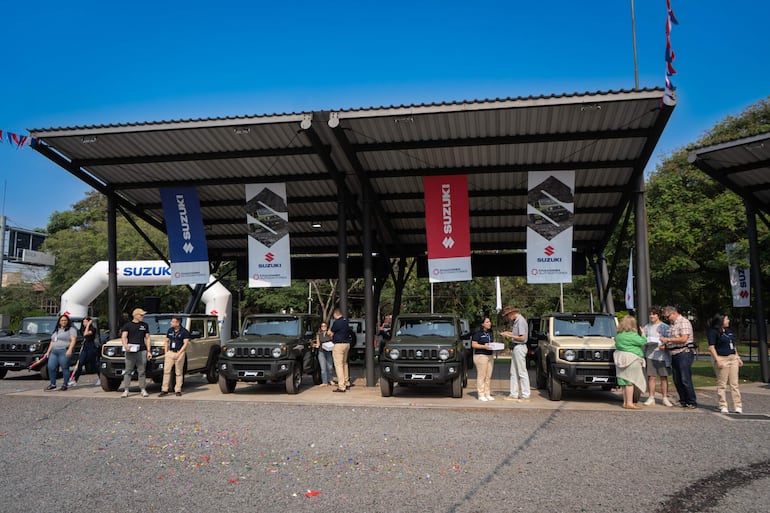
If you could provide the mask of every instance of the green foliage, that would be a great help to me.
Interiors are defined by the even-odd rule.
[[[2,294],[0,304],[0,312],[10,316],[10,329],[15,330],[20,327],[21,320],[25,317],[39,315],[46,315],[45,310],[40,306],[42,299],[42,293],[27,285],[8,285],[2,288]]]

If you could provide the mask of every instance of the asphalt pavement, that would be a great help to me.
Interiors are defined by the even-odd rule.
[[[66,391],[43,392],[44,382],[35,374],[11,372],[0,384],[0,442],[2,487],[0,512],[142,511],[379,512],[640,512],[721,511],[764,512],[770,509],[770,386],[756,383],[742,385],[745,415],[717,413],[714,389],[698,389],[699,410],[670,409],[659,404],[636,411],[623,410],[618,392],[565,392],[564,401],[551,402],[538,390],[527,404],[501,400],[507,391],[507,365],[498,364],[493,381],[494,402],[477,401],[473,378],[461,399],[451,399],[447,387],[396,387],[394,397],[382,398],[378,387],[366,387],[361,366],[352,366],[356,385],[345,394],[331,393],[331,387],[315,387],[307,376],[298,395],[286,395],[283,385],[238,385],[234,394],[223,394],[201,376],[187,376],[182,397],[158,397],[159,384],[148,385],[151,397],[141,399],[136,386],[126,400],[92,385],[96,376],[84,374],[79,385]]]

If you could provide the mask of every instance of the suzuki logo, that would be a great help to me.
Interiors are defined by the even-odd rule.
[[[269,253],[265,254],[265,259],[267,262],[271,262],[274,260],[275,256],[271,252],[267,252]]]
[[[194,247],[191,243],[187,242],[182,247],[183,250],[188,254],[192,253],[194,249]]]
[[[451,237],[445,237],[442,242],[442,245],[447,249],[449,249],[453,247],[455,242],[454,241]]]
[[[555,253],[555,249],[551,246],[549,244],[544,250],[545,255],[550,256],[551,256]]]
[[[740,294],[740,297],[745,299],[746,298],[749,296],[749,292],[745,290],[741,290],[739,296]]]

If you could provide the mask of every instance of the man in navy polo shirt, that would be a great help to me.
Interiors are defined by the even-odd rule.
[[[179,316],[173,316],[171,320],[165,343],[165,349],[163,378],[161,391],[159,395],[161,397],[168,395],[172,367],[175,369],[175,396],[182,396],[181,390],[183,381],[183,373],[186,351],[190,341],[190,334],[188,330],[180,325],[182,320]]]
[[[345,392],[350,386],[348,361],[348,355],[350,348],[350,328],[347,319],[343,317],[339,308],[336,308],[333,313],[334,320],[331,325],[328,333],[331,337],[334,344],[333,353],[334,366],[338,382],[338,387],[332,392]]]

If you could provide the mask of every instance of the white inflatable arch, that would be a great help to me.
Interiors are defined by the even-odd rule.
[[[76,317],[85,317],[88,312],[88,305],[103,291],[108,287],[108,261],[100,261],[95,264],[61,296],[61,312]],[[160,259],[152,261],[117,261],[117,286],[144,286],[171,285],[171,275],[169,265]],[[206,313],[217,316],[220,327],[220,337],[223,344],[231,337],[231,319],[229,314],[232,306],[232,295],[221,283],[216,281],[214,277],[209,276],[209,285],[202,295],[202,301],[206,306]]]

